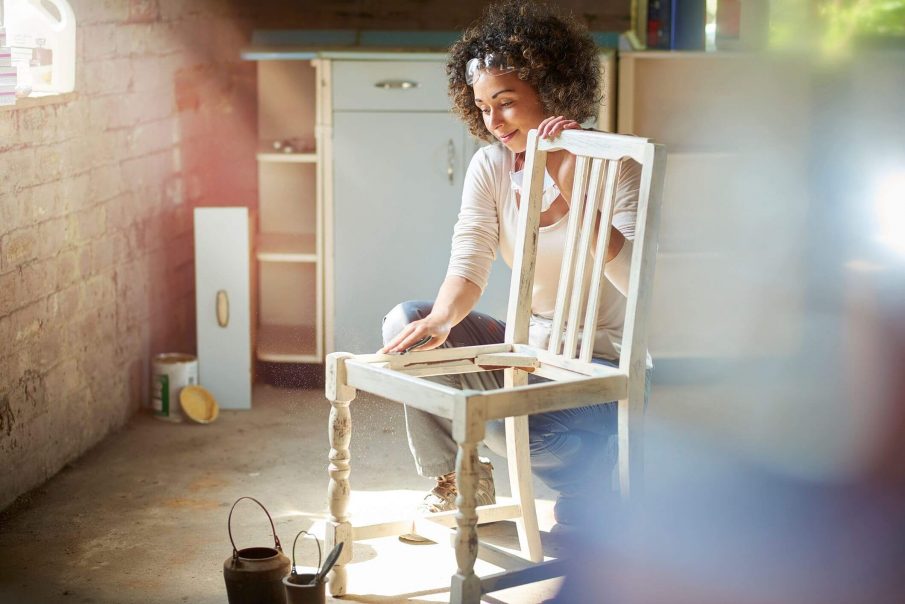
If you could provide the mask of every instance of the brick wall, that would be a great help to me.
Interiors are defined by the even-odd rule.
[[[255,65],[238,61],[239,49],[248,41],[251,23],[242,10],[222,1],[142,0],[70,0],[78,20],[76,93],[51,99],[28,100],[15,108],[0,108],[0,468],[0,510],[118,428],[147,400],[150,357],[160,351],[195,351],[192,210],[193,206],[255,204]]]

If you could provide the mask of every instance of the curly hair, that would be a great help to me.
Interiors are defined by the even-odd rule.
[[[546,5],[513,0],[487,6],[482,18],[466,30],[461,39],[450,47],[446,68],[448,79],[448,90],[453,103],[453,110],[466,124],[473,135],[487,141],[494,140],[484,123],[481,111],[475,104],[473,89],[465,81],[466,63],[473,58],[482,58],[491,53],[505,56],[516,70],[518,77],[534,87],[547,114],[564,116],[582,123],[596,114],[600,98],[600,77],[598,49],[584,27],[573,18],[559,15]]]

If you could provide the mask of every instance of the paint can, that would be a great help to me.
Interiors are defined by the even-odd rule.
[[[161,419],[177,422],[181,422],[183,418],[180,408],[179,393],[182,388],[189,385],[194,385],[198,383],[198,362],[195,356],[182,353],[167,353],[154,356],[152,362],[151,397],[151,405],[154,416]]]

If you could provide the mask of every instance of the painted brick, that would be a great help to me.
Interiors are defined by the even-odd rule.
[[[18,113],[18,134],[17,139],[20,144],[31,145],[57,141],[61,140],[57,127],[58,121],[56,117],[58,105],[46,105],[20,109]]]
[[[170,21],[173,20],[184,19],[193,15],[197,15],[206,8],[200,3],[187,3],[182,0],[159,0],[158,2],[161,19]]]
[[[86,25],[79,28],[79,33],[82,39],[90,41],[84,44],[81,55],[86,62],[90,62],[105,59],[114,58],[117,54],[115,31],[117,26],[114,24],[99,24],[95,25]]]
[[[122,56],[130,56],[135,55],[150,56],[167,54],[175,40],[171,23],[164,22],[157,24],[126,24],[117,28],[116,33],[118,53]]]
[[[69,249],[58,254],[55,258],[50,261],[54,264],[55,272],[55,278],[54,283],[56,292],[76,282],[83,274],[79,268],[77,250],[73,249]]]
[[[157,93],[162,90],[172,89],[172,71],[168,71],[161,58],[157,57],[149,57],[135,56],[130,59],[130,65],[131,91],[138,92],[150,92]]]
[[[114,252],[115,248],[115,243],[114,239],[108,237],[94,241],[91,245],[91,274],[101,274],[114,266],[115,260]]]
[[[176,127],[176,122],[172,117],[162,120],[140,124],[131,130],[129,136],[129,148],[135,156],[142,156],[167,150],[173,146],[173,131]]]
[[[34,338],[40,331],[43,325],[45,317],[45,304],[39,302],[35,302],[16,311],[10,316],[12,322],[11,329],[12,336],[11,341],[14,346],[18,346]]]
[[[85,172],[77,175],[65,178],[59,182],[59,186],[61,201],[61,207],[64,212],[70,212],[78,208],[87,206],[93,203],[93,199],[89,196],[90,176],[90,172]]]
[[[21,305],[19,301],[21,299],[20,288],[22,287],[21,278],[21,273],[15,270],[0,274],[0,316],[7,316],[13,311],[18,309]],[[0,333],[0,348],[5,340]],[[0,382],[0,388],[2,388],[2,382]]]
[[[157,121],[173,115],[176,110],[174,92],[171,85],[157,90],[156,94],[152,92],[134,93],[129,94],[129,107],[134,123]]]
[[[72,252],[75,255],[78,273],[81,277],[88,278],[93,274],[91,270],[93,262],[93,254],[90,244],[84,244]]]
[[[9,233],[18,229],[33,225],[37,220],[34,219],[31,205],[33,196],[31,187],[12,192],[4,198],[0,198],[0,216],[4,217],[0,225],[0,237],[4,231]]]
[[[72,237],[71,216],[53,219],[41,223],[36,227],[38,234],[38,256],[43,259],[54,258],[72,242]]]
[[[89,122],[94,132],[103,131],[113,127],[114,119],[114,109],[120,105],[121,99],[109,95],[107,96],[93,97],[88,100],[89,108]]]
[[[20,212],[23,221],[29,224],[39,223],[49,219],[63,216],[67,212],[64,203],[64,197],[61,190],[61,181],[52,181],[45,184],[39,184],[22,192],[27,192],[27,196],[23,195],[17,200],[21,207]]]
[[[8,394],[8,416],[12,416],[14,423],[24,424],[33,421],[46,411],[46,388],[43,375],[32,369],[28,369],[17,376],[16,381],[11,384],[11,388]]]
[[[135,214],[131,210],[130,200],[134,194],[130,192],[126,192],[111,199],[106,202],[107,224],[111,232],[118,231],[130,225],[136,218]],[[115,236],[122,236],[119,232]]]
[[[183,205],[185,201],[184,180],[180,174],[167,179],[164,189],[166,203],[170,206],[179,206]]]
[[[82,67],[83,71],[82,78],[84,92],[90,95],[115,94],[124,93],[132,89],[132,64],[130,59],[126,57],[104,59],[97,61],[85,62]]]
[[[45,379],[45,394],[48,401],[52,404],[64,400],[67,394],[79,388],[83,385],[82,374],[79,370],[78,363],[75,358],[69,357],[61,360],[61,362],[49,370]]]
[[[4,273],[24,263],[35,259],[39,252],[38,227],[25,227],[0,238],[0,273]]]
[[[90,133],[80,140],[83,153],[89,158],[89,168],[95,168],[112,165],[122,156],[121,149],[123,149],[129,136],[129,130],[110,130]]]
[[[80,282],[75,282],[70,285],[62,288],[50,296],[47,303],[49,316],[64,319],[64,323],[68,323],[72,317],[76,316],[80,309],[81,295],[81,286]],[[61,337],[67,341],[67,327],[60,328]]]
[[[106,209],[104,204],[99,204],[90,208],[81,211],[75,214],[76,226],[74,237],[76,241],[81,242],[94,239],[103,234],[106,230]]]
[[[84,174],[88,173],[91,167],[92,161],[91,157],[85,152],[85,146],[82,140],[72,139],[57,146],[61,149],[60,157],[60,165],[61,175],[67,179]]]
[[[23,183],[26,187],[38,184],[42,182],[59,179],[63,175],[62,162],[62,150],[59,145],[42,145],[34,148],[34,158],[35,166],[31,180]]]
[[[29,345],[29,366],[31,370],[36,371],[43,375],[64,356],[64,343],[60,337],[59,326],[48,319],[41,330],[36,335]]]
[[[160,19],[160,10],[157,0],[129,0],[129,15],[128,22],[133,23],[148,23],[156,21]]]
[[[0,384],[0,396],[8,387],[8,383],[10,375],[9,367],[10,363],[9,359],[13,352],[12,339],[12,323],[9,315],[0,315],[0,359],[4,359],[0,367],[0,374],[4,379]]]
[[[4,151],[0,164],[0,191],[13,192],[21,188],[35,184],[35,157],[34,150],[29,148]]]
[[[32,262],[14,273],[17,278],[13,285],[16,289],[16,298],[13,307],[17,309],[42,299],[51,294],[57,288],[57,266],[55,261]]]
[[[91,24],[120,23],[128,19],[128,4],[122,0],[74,0],[72,3],[73,10],[81,24]]]
[[[124,188],[124,184],[122,171],[119,165],[106,165],[91,169],[89,177],[88,196],[96,202],[110,199],[117,196],[123,192]]]
[[[12,142],[17,140],[18,128],[18,112],[7,110],[5,111],[0,111],[0,151]]]
[[[112,273],[95,276],[84,282],[85,288],[83,291],[83,303],[85,309],[98,308],[115,299],[116,286],[114,282]]]

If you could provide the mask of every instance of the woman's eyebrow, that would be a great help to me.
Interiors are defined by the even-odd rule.
[[[514,89],[506,89],[498,91],[492,95],[491,100],[495,99],[498,95],[508,92],[515,92]],[[475,98],[475,102],[483,102],[480,98]]]

